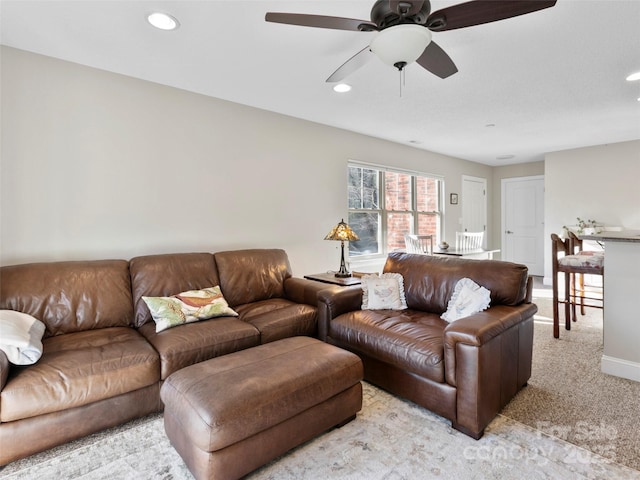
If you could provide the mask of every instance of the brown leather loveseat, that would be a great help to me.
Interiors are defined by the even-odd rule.
[[[10,364],[4,352],[0,351],[0,465],[92,433],[162,409],[159,393],[161,382],[174,371],[198,362],[286,337],[301,335],[317,336],[317,292],[327,285],[293,277],[286,252],[274,248],[209,253],[190,253],[142,256],[129,260],[109,260],[57,262],[5,266],[0,269],[0,308],[26,313],[44,322],[43,355],[36,364],[20,367]],[[220,285],[225,300],[240,315],[220,317],[179,326],[156,333],[155,324],[141,296],[170,296],[184,291],[208,288]]]
[[[319,339],[352,351],[362,358],[365,370],[365,380],[412,401],[452,421],[453,427],[476,439],[482,436],[485,428],[495,416],[527,382],[531,374],[533,331],[533,317],[538,308],[531,302],[531,280],[524,265],[492,260],[470,260],[393,252],[388,257],[382,273],[399,273],[403,276],[407,310],[362,310],[362,288],[356,287],[327,289],[319,293]],[[491,303],[488,309],[450,323],[441,319],[440,315],[445,312],[457,282],[466,277],[491,291]]]

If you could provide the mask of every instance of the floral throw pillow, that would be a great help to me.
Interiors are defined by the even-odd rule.
[[[366,275],[361,278],[361,284],[363,292],[363,297],[362,310],[368,310],[386,309],[401,310],[407,308],[404,290],[404,284],[402,275],[398,273],[385,273],[379,276],[377,275]]]
[[[156,326],[156,333],[167,329],[184,324],[222,316],[238,316],[237,312],[230,308],[223,296],[219,286],[197,290],[186,291],[169,297],[142,297],[149,309]]]
[[[472,280],[468,278],[463,278],[456,283],[451,299],[449,299],[447,311],[440,316],[443,320],[450,322],[475,314],[488,308],[490,304],[490,291],[487,289],[477,284]]]

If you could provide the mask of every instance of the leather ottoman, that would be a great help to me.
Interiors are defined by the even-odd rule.
[[[160,396],[165,405],[164,422],[167,436],[196,479],[237,479],[334,426],[342,425],[353,419],[362,406],[362,386],[363,370],[361,360],[354,354],[309,337],[292,337],[219,357],[181,369],[168,377],[162,386]]]

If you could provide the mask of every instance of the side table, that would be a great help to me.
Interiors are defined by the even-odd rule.
[[[336,277],[334,273],[320,273],[316,274],[305,275],[304,278],[331,284],[345,286],[360,285],[361,281],[359,277],[343,277],[345,278]]]

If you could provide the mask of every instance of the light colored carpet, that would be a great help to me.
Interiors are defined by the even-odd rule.
[[[602,333],[597,316],[590,316],[590,321],[581,320],[569,334],[562,329],[560,340],[553,340],[545,308],[551,304],[541,291],[538,301],[542,311],[535,326],[534,370],[530,383],[489,426],[483,439],[476,441],[452,429],[449,422],[424,409],[365,383],[363,408],[356,419],[339,429],[334,429],[303,445],[249,475],[250,480],[293,480],[326,478],[379,480],[449,479],[640,479],[640,471],[620,464],[621,460],[632,465],[638,461],[638,441],[631,423],[638,420],[638,384],[613,377],[600,379],[597,340]],[[0,479],[75,479],[90,480],[113,479],[192,479],[191,475],[165,435],[161,415],[153,415],[79,440],[10,464],[0,471]],[[585,338],[591,339],[596,346],[587,347]],[[585,362],[588,353],[598,358]],[[568,441],[584,444],[585,448],[578,447]]]
[[[624,465],[640,470],[640,383],[602,373],[600,367],[603,348],[603,315],[601,309],[586,309],[586,315],[573,324],[570,331],[565,330],[561,321],[560,339],[554,339],[552,333],[552,311],[551,292],[547,289],[535,289],[535,296],[539,311],[536,316],[532,375],[528,385],[503,409],[502,414],[520,422],[585,448]]]

